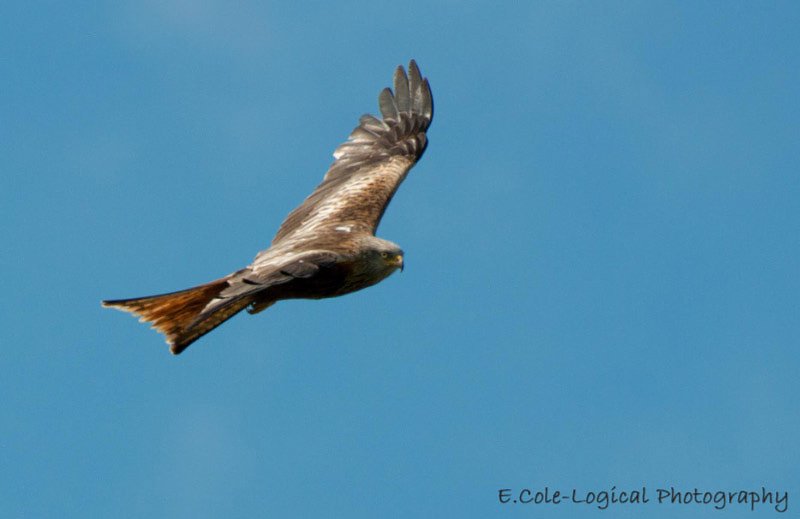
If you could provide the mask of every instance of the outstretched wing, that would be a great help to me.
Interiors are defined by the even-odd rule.
[[[293,239],[313,238],[326,231],[362,232],[374,234],[387,205],[410,169],[422,155],[427,145],[426,132],[433,117],[433,102],[428,81],[422,77],[414,60],[409,63],[408,76],[401,65],[394,73],[394,93],[388,87],[380,93],[379,102],[382,120],[370,115],[364,115],[345,143],[339,146],[334,153],[335,160],[327,172],[322,182],[310,196],[285,219],[273,241],[273,245],[289,236]]]

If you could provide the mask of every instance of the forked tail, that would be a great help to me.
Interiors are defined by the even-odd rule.
[[[138,298],[102,301],[103,307],[112,307],[140,316],[140,322],[152,322],[152,327],[165,336],[173,354],[179,354],[192,343],[221,324],[246,307],[251,301],[251,297],[233,298],[207,312],[203,312],[210,301],[228,286],[227,277],[203,285],[172,293]]]

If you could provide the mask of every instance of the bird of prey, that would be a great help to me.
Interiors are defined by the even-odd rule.
[[[403,267],[403,251],[398,245],[374,235],[387,205],[413,165],[420,159],[427,146],[426,132],[433,118],[433,102],[428,80],[422,77],[413,59],[408,65],[408,75],[401,65],[394,72],[394,92],[386,87],[379,95],[380,118],[364,114],[347,140],[335,150],[333,162],[322,181],[306,200],[291,212],[280,227],[269,248],[258,253],[249,266],[209,283],[173,293],[128,299],[102,301],[103,306],[116,308],[136,315],[164,334],[173,354],[179,354],[195,341],[244,309],[253,314],[261,312],[278,301],[297,298],[318,299],[343,295],[374,285]]]

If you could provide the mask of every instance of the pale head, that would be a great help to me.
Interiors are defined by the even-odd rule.
[[[404,254],[401,248],[396,244],[390,241],[373,236],[365,236],[360,243],[360,255],[363,262],[363,267],[373,276],[377,278],[382,279],[393,273],[397,269],[403,270],[403,262]]]

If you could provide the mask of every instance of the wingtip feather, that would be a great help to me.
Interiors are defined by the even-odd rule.
[[[384,88],[379,95],[379,107],[383,118],[396,120],[399,118],[398,113],[398,108],[392,91],[388,88]]]
[[[398,66],[394,75],[394,96],[398,109],[399,113],[408,113],[411,111],[412,105],[408,78],[405,71],[402,66]]]

